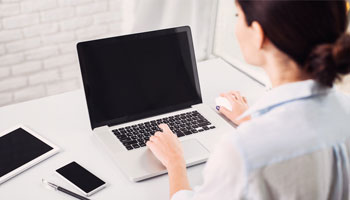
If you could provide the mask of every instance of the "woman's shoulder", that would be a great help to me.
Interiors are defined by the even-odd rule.
[[[350,97],[341,93],[335,91],[324,97],[306,99],[302,101],[292,103],[276,108],[241,125],[237,128],[237,133],[232,135],[232,139],[233,143],[243,156],[249,168],[254,169],[268,164],[282,161],[306,154],[325,148],[329,147],[337,143],[341,142],[350,137],[350,133],[348,124],[350,120]]]

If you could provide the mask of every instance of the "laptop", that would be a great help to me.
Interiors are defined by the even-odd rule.
[[[108,151],[118,166],[126,175],[129,179],[136,182],[166,173],[166,169],[153,155],[146,145],[147,140],[157,131],[161,131],[158,125],[164,122],[177,135],[182,145],[187,166],[192,166],[206,161],[214,144],[220,136],[229,126],[213,109],[202,103],[202,99],[190,27],[186,26],[134,34],[77,43],[77,47],[85,94],[90,122],[93,133]]]

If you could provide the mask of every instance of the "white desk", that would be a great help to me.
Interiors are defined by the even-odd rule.
[[[0,200],[46,199],[74,199],[64,194],[46,189],[41,183],[41,178],[45,178],[54,182],[73,191],[77,191],[54,174],[54,170],[74,160],[80,163],[109,184],[106,188],[92,196],[91,199],[116,199],[120,200],[131,199],[167,199],[169,194],[168,189],[168,179],[167,175],[160,176],[152,179],[137,183],[130,182],[126,176],[120,171],[94,138],[90,126],[84,95],[82,90],[75,91],[18,104],[0,108],[0,131],[4,130],[18,123],[26,125],[62,148],[60,153],[4,183],[0,187]],[[220,59],[214,59],[198,64],[199,75],[203,99],[203,101],[214,108],[214,99],[221,92],[232,90],[239,90],[246,96],[251,103],[264,93],[264,88],[241,73]],[[191,185],[193,186],[202,183],[201,174],[204,164],[187,169]]]

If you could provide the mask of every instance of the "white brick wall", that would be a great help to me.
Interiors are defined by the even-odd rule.
[[[130,27],[130,6],[132,6],[132,0],[0,0],[0,106],[60,93],[76,89],[81,87],[81,79],[76,50],[76,43],[80,41],[119,35],[129,31],[127,28]]]

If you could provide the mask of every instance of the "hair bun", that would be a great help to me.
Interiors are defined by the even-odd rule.
[[[306,61],[305,66],[306,71],[311,75],[311,77],[323,85],[330,87],[332,87],[335,81],[341,78],[341,75],[345,75],[350,73],[350,34],[345,33],[333,44],[325,44],[319,45],[314,48]]]
[[[336,42],[333,48],[333,55],[335,63],[337,70],[338,73],[344,75],[350,73],[350,35],[346,33],[347,34],[343,34]]]

